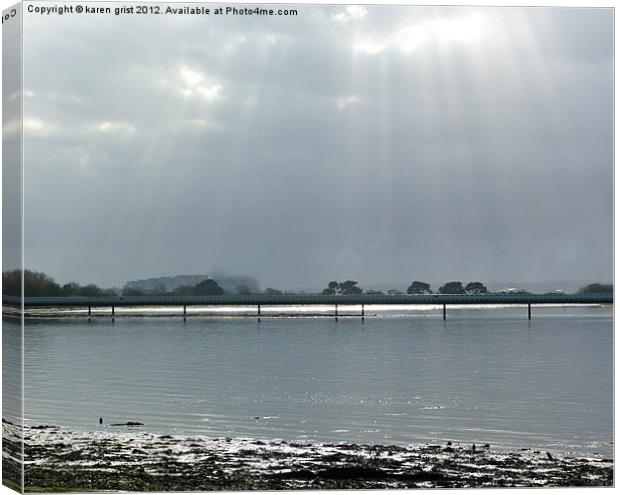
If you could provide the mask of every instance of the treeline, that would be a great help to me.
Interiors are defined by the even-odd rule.
[[[209,279],[204,280],[194,286],[183,286],[171,291],[151,291],[147,292],[134,289],[103,289],[94,284],[81,285],[75,282],[71,282],[61,285],[52,278],[44,273],[24,269],[24,296],[29,297],[68,297],[72,296],[85,297],[100,297],[124,295],[128,296],[151,295],[223,295],[224,291],[215,280]],[[7,295],[21,296],[21,270],[15,270],[2,273],[3,284],[3,293]]]
[[[82,285],[75,282],[71,282],[61,285],[45,273],[28,270],[24,270],[24,294],[28,297],[53,297],[70,296],[93,297],[113,296],[172,295],[222,295],[226,293],[216,280],[208,278],[193,286],[182,286],[172,290],[165,289],[144,291],[132,288],[116,289],[112,288],[106,289],[93,284]],[[357,281],[348,280],[341,282],[331,280],[321,294],[331,295],[376,294],[384,294],[384,292],[370,289],[364,291],[359,285]],[[450,281],[439,287],[437,294],[488,294],[488,289],[483,283],[476,281],[470,282],[464,285],[461,281]],[[7,295],[21,296],[21,270],[3,272],[3,293]],[[578,293],[613,293],[613,284],[593,283],[579,289]],[[413,281],[406,290],[406,294],[434,294],[430,284],[422,281]],[[287,292],[272,288],[266,288],[263,293],[269,295],[279,295]],[[244,286],[239,286],[233,294],[251,294],[250,289]],[[385,292],[390,295],[404,294],[401,290],[391,289]],[[519,289],[518,293],[529,293]]]
[[[463,295],[468,294],[472,295],[489,293],[487,287],[482,283],[478,281],[473,281],[463,285],[462,281],[450,281],[439,287],[437,291],[438,294],[450,294]],[[384,294],[384,292],[371,289],[365,291],[360,288],[357,281],[348,280],[344,282],[333,281],[329,282],[327,287],[323,289],[322,294],[341,294],[345,295],[350,294]],[[585,286],[579,289],[578,293],[613,293],[613,285],[609,284],[594,283]],[[430,284],[422,281],[413,281],[406,290],[406,294],[433,294]],[[389,295],[405,294],[403,291],[396,289],[390,289],[385,292]],[[527,294],[531,294],[527,290],[521,289],[510,289],[510,293]],[[499,291],[502,293],[506,291]]]
[[[579,293],[612,293],[614,292],[612,284],[607,284],[593,283],[595,284],[590,284],[583,287],[579,289]]]
[[[58,284],[55,280],[44,273],[28,270],[24,270],[24,295],[28,297],[43,297],[80,296],[87,297],[110,296],[118,295],[116,291],[112,289],[104,289],[100,288],[94,284],[81,285],[75,282],[70,282],[63,285]],[[3,292],[8,295],[21,296],[21,278],[22,274],[20,270],[3,272]]]
[[[437,293],[444,294],[484,294],[488,292],[487,288],[480,282],[469,282],[464,287],[461,281],[452,281],[440,286]],[[322,292],[322,294],[341,294],[345,295],[352,294],[361,294],[365,292],[358,286],[358,281],[349,280],[344,282],[333,281],[329,282],[327,287]],[[413,281],[407,289],[406,294],[433,294],[430,284],[420,281]],[[392,295],[403,294],[403,292],[397,289],[388,289],[387,294]],[[369,289],[364,293],[369,294],[383,294],[382,291]]]

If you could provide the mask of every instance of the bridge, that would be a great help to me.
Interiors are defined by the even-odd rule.
[[[3,295],[3,304],[19,309],[40,308],[88,308],[88,315],[91,316],[92,308],[110,307],[113,318],[116,307],[174,306],[183,308],[182,317],[187,318],[187,306],[256,306],[257,310],[256,316],[260,319],[262,306],[295,306],[324,305],[333,306],[335,311],[333,316],[338,319],[340,306],[361,306],[360,318],[365,319],[365,306],[372,305],[438,305],[443,307],[443,319],[446,319],[448,305],[510,305],[527,306],[529,319],[531,319],[531,305],[550,304],[613,304],[613,293],[572,294],[552,293],[549,294],[477,294],[455,295],[441,294],[407,295],[362,294],[350,295],[297,294],[269,295],[264,294],[242,295],[194,296],[171,295],[153,296],[70,297],[26,297],[22,299],[15,296]]]

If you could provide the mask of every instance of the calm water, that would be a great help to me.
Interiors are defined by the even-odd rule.
[[[180,318],[117,318],[115,323],[101,317],[90,323],[68,319],[33,322],[25,328],[25,418],[29,424],[50,424],[87,431],[99,429],[98,417],[110,422],[141,421],[145,429],[170,434],[228,435],[310,441],[349,441],[371,443],[420,443],[446,441],[489,443],[497,447],[538,447],[566,453],[613,455],[613,329],[611,308],[588,307],[534,308],[534,319],[528,323],[525,308],[495,309],[449,309],[446,323],[435,310],[402,315],[387,312],[363,322],[356,318],[284,318],[256,320],[251,318],[191,318],[184,324]]]

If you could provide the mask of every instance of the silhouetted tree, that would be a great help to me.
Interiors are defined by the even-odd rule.
[[[62,290],[60,285],[55,282],[54,279],[41,272],[36,272],[28,270],[24,270],[24,295],[33,297],[40,296],[62,296]]]
[[[452,281],[447,283],[439,288],[439,292],[442,294],[464,294],[465,291],[460,281]]]
[[[223,295],[224,291],[218,284],[215,280],[211,279],[206,279],[199,283],[195,286],[194,295]]]
[[[419,281],[413,281],[407,290],[407,294],[428,294],[432,293],[432,291],[429,284]]]
[[[336,281],[330,281],[328,284],[327,288],[325,288],[322,292],[322,294],[330,295],[334,295],[338,293],[339,288],[340,284]]]
[[[21,289],[22,279],[22,274],[21,270],[15,270],[3,272],[2,276],[3,284],[3,294],[8,295],[20,297],[22,293],[22,287]]]
[[[24,292],[25,296],[33,297],[42,296],[62,296],[62,288],[50,277],[43,273],[29,270],[24,270],[23,274],[24,284]],[[3,272],[3,292],[8,295],[21,296],[22,270],[12,270],[14,271]]]
[[[269,287],[264,290],[264,294],[269,295],[281,295],[283,291]]]
[[[323,290],[322,294],[332,295],[337,294],[359,294],[363,292],[362,289],[357,286],[358,282],[356,281],[348,280],[344,282],[340,282],[334,281],[329,282],[328,287]]]
[[[613,288],[613,284],[609,284],[593,283],[595,284],[590,284],[583,287],[579,289],[579,293],[612,293],[614,292]]]
[[[72,296],[93,297],[114,295],[117,293],[112,289],[102,289],[94,284],[90,284],[83,286],[75,282],[70,282],[61,286],[45,273],[28,270],[24,270],[23,274],[24,278],[24,295],[27,297],[49,297]],[[21,270],[16,270],[3,273],[3,278],[4,294],[17,295],[21,295]]]
[[[63,284],[61,291],[63,296],[75,296],[79,295],[80,287],[79,283],[74,282],[71,282]]]
[[[246,285],[242,284],[243,285],[239,285],[236,289],[237,294],[244,295],[250,295],[252,292],[250,288]]]
[[[471,282],[466,285],[464,289],[467,294],[486,294],[488,291],[486,287],[480,282]]]
[[[342,294],[350,295],[351,294],[360,294],[363,292],[361,288],[357,286],[358,282],[349,280],[340,284],[339,291]]]

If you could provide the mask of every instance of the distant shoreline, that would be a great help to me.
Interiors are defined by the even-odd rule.
[[[362,445],[347,443],[299,443],[274,440],[268,441],[245,438],[158,435],[128,428],[126,433],[102,432],[78,433],[46,425],[25,428],[25,453],[27,462],[26,491],[57,491],[112,490],[133,491],[240,490],[378,488],[455,487],[491,487],[612,486],[614,466],[612,459],[562,457],[528,449],[512,452],[499,452],[488,446],[438,445],[407,446],[389,445]],[[20,450],[19,431],[13,424],[3,421],[4,451],[4,479],[10,483],[12,475],[20,471],[15,460]]]

